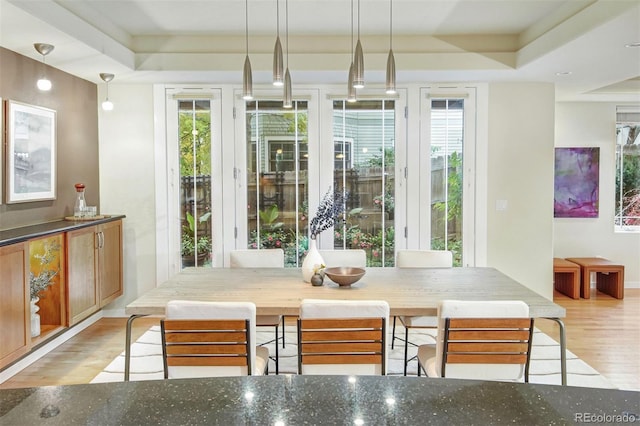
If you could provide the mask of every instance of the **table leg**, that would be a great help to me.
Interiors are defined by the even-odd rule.
[[[124,381],[129,381],[130,369],[131,345],[131,329],[133,321],[138,318],[146,316],[147,315],[131,315],[127,321],[126,330],[125,357],[124,376]]]
[[[566,354],[566,333],[565,326],[563,322],[560,318],[545,318],[554,321],[559,325],[560,350],[561,372],[561,384],[566,387],[567,384],[567,377]]]

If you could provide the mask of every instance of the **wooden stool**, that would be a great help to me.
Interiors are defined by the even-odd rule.
[[[624,295],[624,265],[620,265],[603,258],[586,257],[584,258],[566,258],[566,260],[580,265],[581,273],[581,296],[586,299],[590,299],[590,278],[591,272],[596,273],[596,278],[597,290],[618,299],[623,299]]]
[[[558,291],[574,299],[580,299],[580,266],[577,264],[561,258],[553,258],[554,284],[554,288]]]

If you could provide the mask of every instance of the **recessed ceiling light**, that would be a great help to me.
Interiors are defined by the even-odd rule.
[[[556,75],[559,76],[567,76],[572,74],[572,72],[570,71],[564,71],[560,72],[556,72]]]
[[[635,42],[631,43],[625,44],[625,47],[628,48],[635,48],[640,47],[640,42]]]

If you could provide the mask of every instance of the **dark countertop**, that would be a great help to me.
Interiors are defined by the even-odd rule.
[[[258,377],[241,377],[108,383],[0,390],[0,422],[3,426],[24,425],[197,425],[223,424],[227,426],[240,425],[401,425],[424,425],[431,424],[454,425],[479,425],[500,424],[523,425],[560,425],[584,423],[626,423],[640,421],[640,392],[560,386],[414,377],[355,377],[353,384],[348,376],[309,376],[281,375]]]
[[[105,223],[125,218],[125,215],[103,215],[103,218],[87,221],[59,220],[21,227],[4,230],[0,230],[0,247],[3,246],[17,243],[31,239],[82,228],[97,225],[95,224]]]

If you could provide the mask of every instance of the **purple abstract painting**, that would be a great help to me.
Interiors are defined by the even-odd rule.
[[[599,148],[555,148],[554,213],[554,217],[587,218],[593,218],[598,217],[599,197]]]

